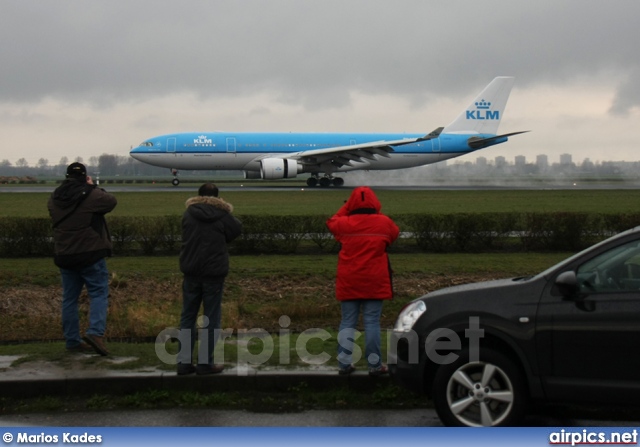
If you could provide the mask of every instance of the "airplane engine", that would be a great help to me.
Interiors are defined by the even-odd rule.
[[[261,164],[260,171],[262,179],[271,179],[294,178],[296,177],[299,171],[299,167],[297,161],[288,159],[274,158],[268,158],[261,160]]]
[[[261,173],[258,171],[244,171],[244,179],[261,179]]]

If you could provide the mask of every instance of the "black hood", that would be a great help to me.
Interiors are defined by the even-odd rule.
[[[72,179],[67,179],[54,191],[52,197],[54,205],[63,209],[73,206],[79,201],[84,199],[92,191],[93,187],[84,182],[82,182]]]

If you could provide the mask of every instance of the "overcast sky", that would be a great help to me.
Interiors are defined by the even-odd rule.
[[[182,131],[345,131],[426,132],[450,123],[494,76],[507,75],[517,78],[499,132],[533,131],[510,139],[508,143],[467,155],[460,160],[473,161],[479,156],[512,158],[524,154],[531,163],[538,154],[547,154],[550,162],[558,162],[560,154],[571,153],[575,161],[640,160],[640,21],[640,0],[538,0],[529,2],[510,0],[355,0],[248,0],[97,0],[0,0],[0,158],[15,162],[23,156],[34,166],[41,157],[56,165],[62,157],[88,159],[105,153],[128,156],[129,148],[154,135]]]

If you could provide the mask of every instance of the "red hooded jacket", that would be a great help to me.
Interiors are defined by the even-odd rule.
[[[339,254],[336,284],[336,298],[341,301],[355,299],[391,299],[393,295],[391,270],[386,250],[389,245],[396,240],[399,234],[399,227],[388,217],[380,213],[381,205],[373,191],[368,187],[356,187],[350,197],[337,213],[327,221],[327,226],[341,246]]]

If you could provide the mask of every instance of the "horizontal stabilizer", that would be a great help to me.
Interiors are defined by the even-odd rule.
[[[481,149],[496,143],[497,140],[511,136],[529,132],[530,131],[518,131],[520,132],[515,132],[496,136],[488,138],[476,137],[472,137],[467,140],[468,145],[473,149]]]

